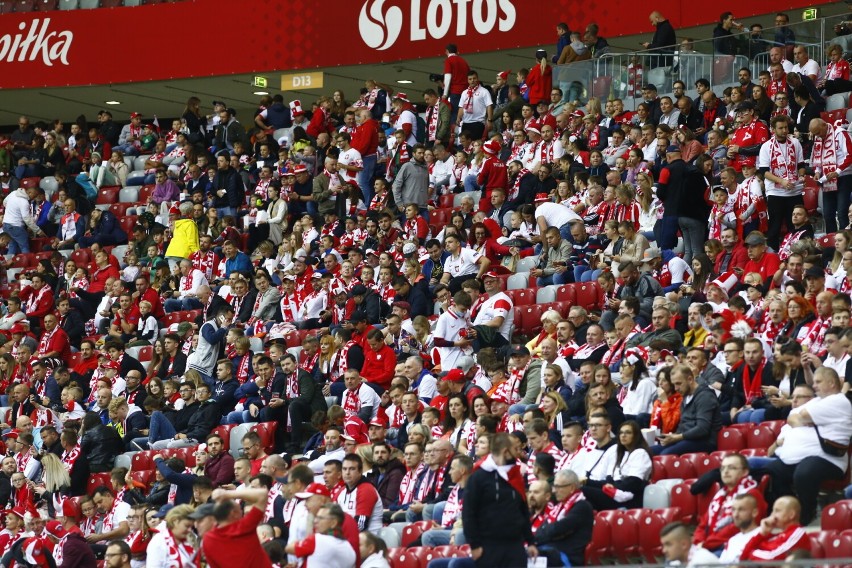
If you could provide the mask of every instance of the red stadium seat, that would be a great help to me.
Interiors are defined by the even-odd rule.
[[[576,304],[584,308],[588,311],[600,311],[602,306],[602,295],[601,290],[597,282],[584,282],[575,285],[576,295]]]
[[[148,488],[149,488],[154,478],[154,470],[142,470],[140,471],[132,471],[130,475],[132,480],[137,483],[142,484],[146,492]]]
[[[718,482],[711,484],[711,488],[707,492],[696,495],[697,502],[696,521],[705,512],[707,511],[714,495],[717,493],[721,486]]]
[[[677,477],[673,473],[673,463],[680,459],[679,456],[671,455],[660,455],[653,457],[654,469],[654,476],[658,479],[672,479]],[[658,469],[661,470],[659,474],[657,473]]]
[[[118,198],[118,190],[109,188],[101,188],[98,193],[96,200],[96,204],[113,204],[117,202]]]
[[[668,523],[666,519],[656,511],[645,509],[626,510],[626,513],[633,516],[637,524],[638,538],[638,550],[641,555],[648,563],[656,563],[656,556],[661,555],[661,549],[659,535],[662,528]]]
[[[738,452],[747,458],[754,457],[765,457],[767,454],[767,450],[763,448],[746,448]]]
[[[400,547],[389,550],[388,555],[388,560],[392,568],[419,568],[420,566],[419,558],[415,555],[410,553],[405,547]]]
[[[456,556],[453,556],[457,551],[455,546],[449,545],[444,545],[440,546],[432,547],[431,551],[434,558],[452,558]]]
[[[775,442],[777,435],[768,427],[759,425],[749,429],[746,440],[748,448],[763,449],[767,449]]]
[[[821,525],[822,530],[836,530],[840,531],[849,529],[852,525],[852,500],[842,500],[823,508],[821,516]]]
[[[115,215],[118,220],[122,220],[126,213],[127,209],[135,205],[128,203],[114,203],[110,206],[109,210]]]
[[[110,472],[104,472],[102,473],[95,473],[90,475],[88,479],[87,488],[87,495],[92,496],[97,488],[103,485],[104,486],[111,487],[110,482]]]
[[[535,303],[535,294],[526,289],[521,289],[519,290],[508,290],[504,292],[511,297],[514,307],[527,306]]]
[[[680,512],[679,519],[683,522],[691,524],[695,521],[697,508],[697,498],[691,494],[689,490],[691,483],[684,482],[673,487],[671,494],[671,506],[678,508]]]
[[[847,109],[843,108],[830,111],[824,111],[820,113],[821,118],[825,121],[833,124],[839,120],[845,120]]]
[[[256,432],[260,436],[262,445],[267,453],[271,453],[274,449],[275,443],[275,433],[277,426],[277,422],[262,422],[252,427],[250,430]]]
[[[408,549],[408,553],[414,556],[418,561],[420,568],[427,568],[428,563],[437,556],[435,556],[431,547],[413,547]]]
[[[151,361],[153,354],[153,346],[143,346],[138,353],[137,358],[140,363],[145,363]]]
[[[71,253],[70,259],[75,261],[78,266],[82,265],[84,266],[88,264],[91,260],[90,249],[86,248],[78,249]]]
[[[612,537],[611,528],[607,519],[603,517],[601,513],[597,513],[593,525],[593,531],[591,540],[586,548],[585,555],[586,564],[593,565],[601,565],[603,558],[609,556]]]
[[[557,301],[563,302],[567,302],[571,304],[576,304],[576,291],[574,285],[569,284],[559,286],[556,291],[556,297]]]
[[[693,465],[695,469],[696,476],[699,477],[708,472],[719,467],[721,463],[721,459],[711,454],[709,455],[702,455],[698,458],[693,460]]]
[[[520,328],[523,333],[530,334],[534,333],[534,330],[541,327],[541,314],[543,313],[542,306],[533,304],[524,306],[521,309],[521,317]]]
[[[612,553],[622,563],[630,563],[630,558],[639,555],[640,550],[639,526],[637,517],[623,510],[622,514],[610,522],[612,538]]]
[[[141,451],[134,454],[131,460],[131,470],[134,471],[150,470],[155,468],[152,458],[155,453],[156,452],[148,450],[146,451]]]
[[[76,366],[82,359],[82,354],[78,352],[73,352],[70,357],[69,364],[69,368],[72,368]]]
[[[401,545],[406,548],[419,539],[422,533],[431,528],[432,524],[430,521],[419,521],[410,524],[404,528],[401,538]]]
[[[448,208],[452,211],[455,196],[452,194],[448,194],[439,196],[439,205],[442,210]]]
[[[669,465],[667,465],[667,470],[672,478],[679,479],[689,479],[696,478],[697,476],[692,459],[685,456],[676,456],[677,458]]]
[[[746,447],[745,440],[745,436],[739,430],[729,427],[727,428],[723,428],[719,433],[717,439],[717,446],[718,450],[723,450],[738,451]]]
[[[805,207],[810,215],[814,215],[818,210],[818,200],[819,198],[820,186],[812,176],[805,176],[804,181],[803,199]]]
[[[825,558],[825,552],[824,543],[828,543],[829,540],[835,536],[836,532],[834,531],[814,531],[809,534],[810,540],[810,550],[812,558]]]
[[[841,533],[837,534],[833,537],[821,542],[824,550],[826,559],[839,559],[852,557],[852,530],[846,530]]]
[[[21,253],[13,256],[10,263],[10,268],[28,268],[34,264],[34,257],[33,253]]]
[[[211,434],[218,434],[222,438],[223,442],[223,447],[224,451],[230,451],[230,445],[229,441],[230,437],[230,432],[236,425],[227,424],[229,425],[222,425],[218,426],[211,431]]]
[[[772,430],[776,437],[780,432],[782,427],[786,424],[786,420],[775,420],[762,422],[760,424],[761,427],[767,427]]]

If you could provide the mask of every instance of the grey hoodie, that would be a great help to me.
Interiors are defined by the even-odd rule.
[[[418,162],[414,158],[402,166],[394,180],[392,190],[397,207],[401,209],[407,204],[414,203],[422,208],[426,207],[428,199],[429,175],[427,166],[425,162]]]

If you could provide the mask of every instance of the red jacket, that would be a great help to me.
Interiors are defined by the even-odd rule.
[[[531,67],[526,79],[528,90],[529,101],[532,105],[536,105],[542,100],[550,102],[550,93],[552,89],[552,67],[547,64],[543,75],[539,64]]]
[[[363,157],[376,154],[379,142],[378,131],[379,133],[379,124],[373,119],[369,119],[357,127],[351,139],[351,146],[357,150]]]
[[[741,243],[737,243],[731,253],[731,259],[728,265],[728,270],[731,270],[736,267],[744,268],[749,261],[746,248]],[[715,274],[719,274],[722,272],[721,267],[726,252],[724,250],[716,257],[714,271]]]
[[[70,341],[68,336],[65,331],[57,327],[45,347],[44,352],[47,353],[54,351],[58,352],[57,357],[65,361],[70,361],[71,355]],[[39,342],[39,347],[41,346],[41,342]]]
[[[508,177],[505,163],[504,163],[494,156],[489,156],[485,161],[477,177],[477,183],[484,186],[487,191],[495,188],[502,188],[508,191]]]
[[[383,345],[379,351],[375,351],[367,345],[364,349],[364,364],[360,374],[370,382],[378,385],[385,389],[389,388],[393,377],[396,363],[396,355],[392,348],[387,345]]]

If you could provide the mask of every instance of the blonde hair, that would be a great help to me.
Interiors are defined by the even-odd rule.
[[[194,507],[188,504],[184,504],[173,507],[166,515],[165,520],[166,524],[169,529],[173,528],[179,521],[188,519],[190,514],[194,513]]]

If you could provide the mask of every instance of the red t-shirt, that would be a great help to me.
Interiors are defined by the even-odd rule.
[[[241,568],[272,568],[272,564],[262,547],[256,533],[257,526],[263,521],[264,511],[252,506],[242,519],[226,526],[214,528],[205,534],[203,538],[202,549],[210,568],[231,568],[238,557]]]
[[[467,76],[470,69],[468,63],[461,57],[457,55],[452,55],[445,58],[444,73],[452,74],[449,93],[459,95],[465,91],[468,87]]]
[[[764,281],[769,277],[773,276],[780,266],[780,260],[778,254],[767,251],[763,255],[760,260],[756,261],[750,260],[746,263],[743,271],[745,275],[751,272],[758,272]]]

